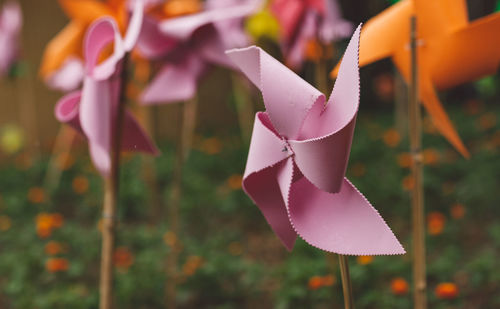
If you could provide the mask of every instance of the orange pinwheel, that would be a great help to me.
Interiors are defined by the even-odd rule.
[[[469,157],[469,153],[443,108],[436,93],[436,89],[442,90],[495,73],[499,65],[500,59],[500,42],[497,37],[500,30],[500,13],[495,13],[479,19],[469,22],[466,4],[465,0],[403,0],[392,6],[367,22],[362,31],[360,45],[360,67],[384,58],[390,57],[407,82],[410,77],[410,52],[409,48],[410,18],[413,14],[417,19],[419,90],[420,99],[433,120],[436,127],[445,138],[465,157]],[[332,71],[332,77],[336,76],[338,67]]]
[[[54,73],[62,67],[66,60],[71,57],[82,58],[82,44],[85,33],[87,29],[94,20],[104,16],[111,16],[117,21],[121,31],[124,31],[127,19],[127,0],[108,0],[104,1],[94,0],[58,0],[61,7],[65,13],[71,20],[68,25],[53,38],[48,44],[45,50],[41,63],[40,74],[44,80],[48,80]]]

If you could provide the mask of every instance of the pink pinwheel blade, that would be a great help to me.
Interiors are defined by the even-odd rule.
[[[84,69],[82,61],[79,58],[69,57],[63,64],[60,69],[53,73],[47,78],[46,82],[49,87],[53,89],[60,90],[65,92],[72,91],[78,88],[82,82],[84,74]]]
[[[326,251],[351,255],[371,255],[404,254],[405,251],[380,215],[365,198],[346,178],[340,192],[336,194],[332,194],[319,190],[304,177],[292,184],[290,190],[289,207],[290,219],[297,233],[309,244]]]
[[[121,143],[122,150],[127,151],[141,152],[148,153],[154,155],[158,155],[159,151],[142,128],[129,111],[126,111],[125,113]]]
[[[141,102],[145,104],[171,103],[191,99],[196,94],[198,80],[203,73],[204,69],[204,65],[197,55],[188,54],[184,60],[177,64],[166,64],[144,91],[141,95]]]

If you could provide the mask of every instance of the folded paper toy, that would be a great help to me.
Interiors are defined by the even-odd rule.
[[[282,48],[287,60],[287,64],[294,68],[299,67],[302,62],[307,43],[312,40],[319,40],[324,44],[329,44],[336,40],[349,37],[352,33],[353,29],[353,25],[342,18],[339,5],[336,0],[273,0],[271,6],[271,10],[276,17],[281,27],[281,42]]]
[[[163,67],[141,95],[141,101],[145,104],[169,103],[191,99],[195,95],[199,80],[210,64],[214,64],[229,67],[233,67],[232,63],[224,53],[225,49],[246,46],[248,45],[247,38],[243,31],[242,19],[256,11],[260,8],[261,0],[225,1],[229,4],[223,7],[215,3],[220,0],[207,1],[207,9],[199,13],[161,20],[151,17],[147,17],[144,22],[144,26],[138,44],[138,49],[144,57],[163,61]]]
[[[410,77],[410,52],[409,48],[410,18],[413,14],[417,19],[419,91],[420,99],[440,133],[465,157],[469,157],[469,153],[460,138],[456,130],[442,106],[435,91],[445,89],[495,73],[498,68],[500,60],[500,43],[498,36],[500,29],[500,13],[495,13],[470,22],[468,18],[466,0],[424,0],[420,1],[404,0],[392,6],[367,22],[361,34],[360,51],[360,66],[366,65],[383,58],[390,57],[407,82]],[[338,66],[332,73],[332,77],[336,77]]]
[[[250,80],[262,91],[266,111],[256,114],[254,128],[243,183],[244,190],[258,206],[272,228],[287,248],[291,250],[298,234],[308,243],[323,250],[340,254],[365,255],[401,254],[405,251],[383,219],[362,194],[345,177],[359,102],[359,90],[358,47],[360,30],[358,26],[345,53],[337,80],[327,104],[325,96],[285,66],[256,46],[228,51],[228,55]]]
[[[82,90],[71,93],[65,96],[57,103],[55,111],[56,116],[61,122],[69,124],[85,136],[88,140],[91,158],[95,166],[103,176],[108,176],[110,171],[110,158],[111,146],[117,115],[121,85],[120,74],[122,67],[122,61],[126,53],[131,51],[136,42],[142,22],[143,10],[142,1],[137,1],[125,38],[123,40],[115,20],[108,18],[99,19],[92,25],[87,33],[85,41],[85,76]],[[146,152],[152,154],[157,154],[158,150],[154,144],[129,112],[125,110],[121,146],[122,150]],[[97,62],[102,51],[113,42],[114,50],[111,56],[99,64]]]

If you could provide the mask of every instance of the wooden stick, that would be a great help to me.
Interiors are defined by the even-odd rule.
[[[414,186],[412,190],[412,218],[413,240],[413,271],[414,293],[414,309],[423,309],[427,308],[426,284],[425,245],[424,197],[423,186],[423,171],[422,167],[421,138],[422,127],[421,120],[421,112],[419,104],[418,91],[418,74],[417,51],[417,21],[415,16],[411,16],[410,45],[411,53],[411,77],[409,93],[409,123],[410,149],[413,157],[412,164],[412,174],[414,182]]]
[[[253,126],[254,114],[254,110],[250,96],[249,90],[250,91],[249,87],[244,87],[246,86],[239,76],[232,72],[231,78],[234,95],[235,105],[238,117],[239,124],[242,138],[243,142],[246,143],[250,141]]]
[[[62,173],[61,167],[59,165],[59,158],[61,155],[68,154],[70,151],[77,133],[73,129],[68,126],[64,124],[60,126],[59,131],[56,137],[51,156],[47,169],[44,181],[44,185],[46,192],[50,193],[58,187]]]
[[[169,230],[177,240],[179,233],[179,211],[182,198],[182,178],[184,164],[189,154],[193,138],[196,125],[197,101],[196,97],[185,102],[180,110],[182,114],[180,118],[182,119],[181,130],[181,137],[178,143],[175,164],[173,174],[173,185],[171,198],[171,202],[169,208]],[[166,260],[166,264],[167,280],[165,288],[165,303],[167,309],[175,309],[177,304],[177,282],[179,278],[178,269],[178,260],[180,248],[177,241],[171,246],[171,251]]]
[[[341,277],[342,284],[343,288],[344,304],[345,309],[354,309],[353,295],[348,263],[348,257],[344,255],[339,254],[338,257],[339,257],[339,261]]]
[[[100,284],[100,300],[99,309],[111,309],[113,305],[113,258],[115,238],[116,210],[118,201],[120,168],[120,156],[122,133],[126,99],[126,87],[128,79],[128,64],[129,54],[127,53],[124,58],[122,66],[121,79],[121,90],[117,111],[117,115],[112,132],[111,171],[109,176],[105,181],[105,190],[103,211],[102,224],[102,244],[101,261]]]

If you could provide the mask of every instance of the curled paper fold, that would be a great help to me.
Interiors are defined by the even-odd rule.
[[[142,22],[142,1],[137,1],[125,40],[121,36],[116,23],[112,18],[101,18],[90,27],[85,40],[85,76],[82,90],[66,95],[57,103],[55,111],[56,117],[62,122],[67,123],[84,135],[88,140],[91,159],[98,170],[104,177],[109,175],[111,162],[110,157],[111,146],[119,104],[119,93],[122,86],[119,75],[122,69],[122,61],[125,53],[130,51],[134,45]],[[121,150],[140,151],[152,154],[157,154],[158,150],[130,113],[126,111],[124,117]],[[114,49],[113,54],[98,65],[98,59],[101,53],[112,42]]]
[[[266,111],[256,115],[253,133],[243,181],[244,190],[258,206],[277,235],[288,249],[292,248],[298,234],[308,243],[323,250],[343,254],[362,255],[401,254],[405,251],[379,214],[364,197],[345,177],[359,100],[358,48],[360,28],[359,26],[350,42],[343,59],[338,79],[329,100],[325,106],[325,96],[294,73],[258,47],[233,50],[226,52],[234,62],[262,92]]]

